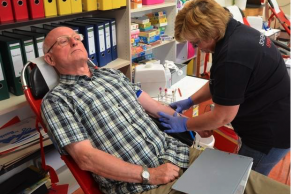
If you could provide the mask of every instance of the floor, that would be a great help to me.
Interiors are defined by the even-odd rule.
[[[269,175],[269,177],[271,177],[273,179],[288,185],[290,186],[290,152],[273,168]]]

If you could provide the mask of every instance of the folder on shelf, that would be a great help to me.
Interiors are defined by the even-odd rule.
[[[56,0],[57,4],[57,11],[59,16],[63,15],[67,15],[72,13],[71,2],[71,0]]]
[[[57,9],[56,0],[44,0],[44,7],[45,13],[45,17],[56,16],[57,16]]]
[[[28,2],[29,17],[32,19],[40,18],[44,18],[45,17],[44,4],[44,0],[27,0]]]
[[[98,65],[97,57],[95,47],[95,42],[94,29],[93,25],[87,24],[83,24],[76,22],[62,22],[59,24],[64,24],[68,25],[75,26],[79,27],[79,33],[83,34],[84,38],[83,43],[88,53],[88,57],[97,65]]]
[[[49,25],[47,24],[43,24],[43,28],[48,30],[52,30],[53,29],[57,27],[55,26]]]
[[[112,60],[114,60],[118,58],[117,47],[117,39],[116,26],[116,22],[114,18],[106,18],[90,17],[84,17],[84,19],[95,21],[101,22],[99,21],[108,22],[109,22],[110,41],[111,43],[111,52]],[[107,28],[106,27],[105,25],[105,31]],[[107,34],[107,31],[106,32]]]
[[[56,27],[64,27],[64,26],[68,27],[72,29],[77,33],[79,33],[79,27],[70,25],[64,23],[60,24],[55,23],[51,23],[51,26]]]
[[[77,13],[83,12],[82,11],[82,0],[71,0],[71,12],[72,14]]]
[[[3,100],[10,98],[9,94],[8,87],[5,74],[4,72],[3,65],[1,57],[1,52],[0,55],[0,101]]]
[[[1,15],[0,20],[0,24],[11,22],[15,21],[14,20],[12,8],[12,5],[11,0],[0,0],[0,11]]]
[[[36,58],[35,48],[34,46],[34,42],[32,37],[23,35],[17,34],[7,31],[2,31],[2,33],[3,35],[11,38],[16,39],[20,41],[21,48],[23,55],[23,60],[24,64],[26,64],[28,60],[29,61],[35,58]],[[29,73],[27,70],[26,75],[26,77],[29,84]]]
[[[36,56],[36,57],[40,57],[44,55],[43,50],[43,44],[45,36],[45,34],[40,33],[36,32],[26,31],[25,30],[13,29],[13,31],[14,33],[28,36],[33,37],[35,50]]]
[[[127,5],[127,0],[119,0],[120,2],[120,7],[123,7]]]
[[[15,21],[17,21],[28,20],[28,16],[27,1],[25,0],[10,0],[12,1],[12,5],[13,13]]]
[[[18,34],[12,32],[6,31],[2,31],[2,34],[10,38],[16,39],[20,41],[21,48],[23,55],[23,60],[24,64],[33,59],[36,58],[36,54],[34,46],[34,41],[32,37]]]
[[[106,54],[108,55],[108,59],[107,59],[110,63],[113,59],[114,61],[112,54],[112,37],[111,39],[112,33],[110,33],[110,22],[105,20],[99,20],[95,18],[89,17],[87,18],[82,18],[79,20],[83,20],[95,22],[102,22],[104,24],[105,34],[105,38]]]
[[[32,32],[36,32],[40,33],[45,34],[45,37],[50,31],[50,30],[42,28],[35,26],[30,26]]]
[[[84,19],[77,19],[76,22],[81,22],[86,24],[90,24],[94,25],[95,39],[95,45],[97,56],[98,66],[100,67],[104,66],[112,61],[111,52],[110,36],[106,41],[105,23],[101,22],[92,21]],[[109,25],[108,27],[108,33],[109,31]]]
[[[113,0],[98,0],[98,10],[111,10],[113,7]]]
[[[123,0],[112,0],[112,9],[116,9],[121,7],[121,4]],[[106,0],[104,0],[104,1],[105,1]]]
[[[97,10],[97,0],[82,0],[82,3],[83,7],[82,6],[83,11],[90,11]]]
[[[0,36],[0,51],[3,57],[2,59],[4,70],[6,76],[8,87],[10,92],[17,96],[22,95],[23,93],[22,87],[20,79],[21,73],[22,70],[24,65],[23,62],[23,55],[21,50],[20,41],[18,40],[3,36]]]

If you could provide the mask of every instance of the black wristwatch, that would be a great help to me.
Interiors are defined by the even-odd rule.
[[[141,175],[142,177],[142,181],[143,179],[142,184],[149,184],[150,173],[149,172],[147,166],[143,165],[142,166],[143,170]]]

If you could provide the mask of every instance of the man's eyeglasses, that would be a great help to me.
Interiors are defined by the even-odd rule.
[[[56,43],[62,47],[63,47],[69,44],[70,38],[72,38],[76,41],[82,41],[84,38],[82,34],[75,34],[71,36],[66,36],[66,35],[58,37],[55,43],[48,49],[47,53],[51,52],[50,51]]]
[[[191,42],[191,43],[193,47],[193,48],[197,48],[199,43],[202,41],[199,40],[195,42]]]

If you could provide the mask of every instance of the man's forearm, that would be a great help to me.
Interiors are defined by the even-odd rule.
[[[89,171],[104,177],[107,178],[120,181],[128,182],[141,183],[142,181],[141,174],[142,170],[141,166],[128,163],[123,161],[118,158],[107,153],[92,147],[89,141],[86,140],[81,142],[73,143],[66,147],[66,149],[76,162],[81,169],[84,170]]]
[[[119,181],[127,182],[140,183],[142,182],[141,174],[142,172],[142,166],[131,164],[123,161],[118,158],[104,152],[102,152],[93,148],[86,156],[88,160],[87,159],[84,166],[86,171],[87,170],[104,177],[107,178]],[[101,160],[99,159],[102,158]]]
[[[109,179],[125,182],[142,183],[142,179],[141,174],[143,169],[141,165],[137,165],[126,162],[118,158],[107,153],[92,147],[89,140],[83,140],[85,141],[73,143],[67,146],[66,147],[67,152],[72,156],[80,168],[83,170],[89,171]],[[180,168],[170,163],[166,163],[168,164],[163,164],[155,168],[150,168],[148,169],[150,173],[149,184],[157,185],[161,184],[165,184],[172,181],[178,177]]]
[[[166,105],[164,105],[157,101],[151,98],[146,92],[142,92],[142,93],[139,98],[139,101],[148,114],[154,117],[159,117],[158,112],[164,112],[168,114],[173,115],[175,111],[170,107]]]

